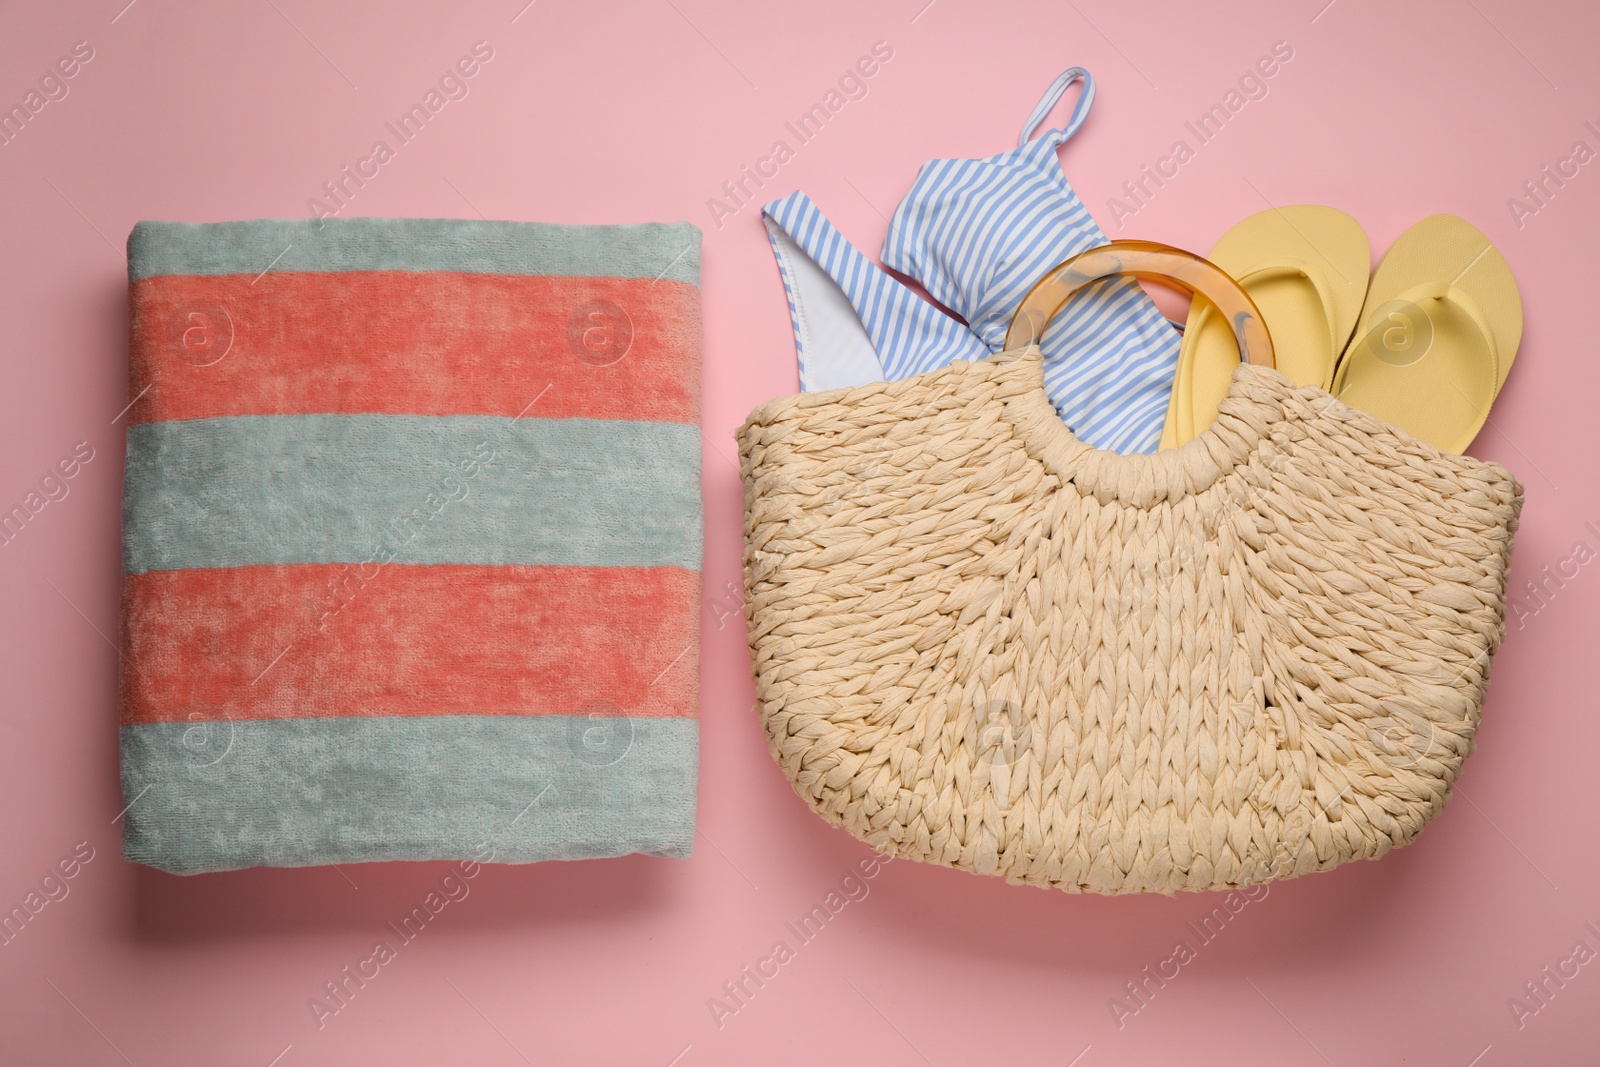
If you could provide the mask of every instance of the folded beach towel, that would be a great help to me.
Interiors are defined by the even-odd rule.
[[[583,227],[442,219],[139,223],[129,238],[131,297],[130,399],[123,515],[122,767],[125,857],[176,873],[355,861],[493,856],[503,863],[643,853],[687,857],[692,846],[698,753],[698,614],[702,535],[699,417],[699,229],[689,224]]]

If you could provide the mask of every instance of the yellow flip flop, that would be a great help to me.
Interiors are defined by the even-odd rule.
[[[1348,214],[1325,206],[1301,205],[1270,209],[1248,217],[1224,234],[1207,258],[1238,281],[1258,307],[1273,342],[1277,368],[1298,384],[1331,388],[1339,355],[1343,353],[1360,315],[1371,268],[1371,249],[1363,227]],[[1238,358],[1231,330],[1207,305],[1198,301],[1191,305],[1161,448],[1179,446],[1210,426],[1226,393]]]
[[[1480,230],[1457,216],[1440,214],[1425,218],[1403,233],[1384,257],[1372,279],[1360,327],[1336,370],[1333,391],[1342,401],[1382,418],[1446,452],[1463,452],[1482,427],[1494,399],[1505,382],[1522,335],[1523,321],[1519,291],[1505,259]]]

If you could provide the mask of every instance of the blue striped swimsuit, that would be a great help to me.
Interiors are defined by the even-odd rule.
[[[1108,241],[1063,176],[1055,150],[1080,127],[1094,100],[1094,80],[1080,67],[1057,78],[1026,120],[1018,148],[985,160],[934,160],[925,164],[891,222],[882,253],[884,265],[909,276],[966,322],[954,320],[868,260],[836,230],[801,192],[765,205],[763,216],[787,290],[804,388],[811,391],[908,377],[962,359],[979,359],[1001,350],[1013,311],[1046,270],[1074,254]],[[1070,304],[1048,327],[1042,340],[1046,390],[1064,422],[1087,444],[1124,453],[1155,452],[1163,426],[1181,338],[1135,282],[1123,279],[1101,284]],[[1081,79],[1083,88],[1066,126],[1029,138],[1070,86]]]

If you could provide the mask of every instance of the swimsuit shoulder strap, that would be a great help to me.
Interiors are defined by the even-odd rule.
[[[1095,95],[1095,83],[1091,75],[1082,67],[1073,67],[1062,73],[1046,91],[1029,115],[1024,124],[1018,143],[1019,147],[1026,145],[1032,139],[1038,128],[1073,83],[1082,80],[1083,87],[1065,126],[1048,132],[1059,143],[1070,138],[1086,118],[1093,103]]]

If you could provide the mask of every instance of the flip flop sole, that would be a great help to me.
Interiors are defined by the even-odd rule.
[[[1523,320],[1519,291],[1506,260],[1479,229],[1455,215],[1436,215],[1423,219],[1403,233],[1385,255],[1373,277],[1359,329],[1337,367],[1333,391],[1343,401],[1379,417],[1444,450],[1459,453],[1472,443],[1508,374],[1522,334]],[[1461,299],[1416,298],[1419,288],[1440,291],[1452,286]]]

